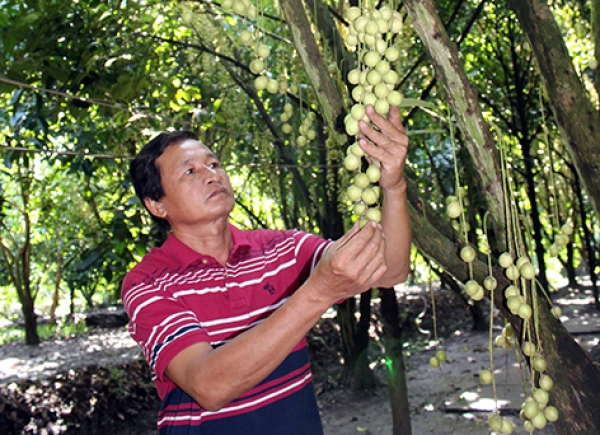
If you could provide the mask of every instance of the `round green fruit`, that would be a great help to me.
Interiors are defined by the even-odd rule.
[[[497,280],[492,276],[488,276],[484,279],[483,284],[483,285],[487,290],[491,291],[494,290],[497,286]]]
[[[438,359],[434,357],[432,357],[429,361],[429,365],[434,369],[439,367],[440,363]]]
[[[479,289],[479,285],[477,281],[475,280],[469,280],[465,285],[465,293],[467,293],[467,295],[472,296],[477,293]]]
[[[529,341],[525,341],[527,342],[523,343],[522,350],[524,355],[530,357],[534,356],[536,353],[536,349],[535,345],[531,342]]]
[[[532,361],[532,365],[535,370],[539,372],[544,372],[547,368],[547,363],[544,357],[538,354],[533,357]]]
[[[467,263],[471,263],[475,259],[476,255],[475,249],[468,245],[464,247],[463,247],[460,252],[460,256],[463,261]]]
[[[184,23],[188,25],[192,24],[194,20],[194,16],[193,12],[189,10],[185,10],[182,15],[182,19]]]
[[[539,380],[539,384],[540,388],[545,389],[543,390],[549,391],[552,389],[553,385],[553,381],[551,377],[547,375],[543,374],[542,373]]]
[[[349,154],[351,155],[347,155],[344,161],[344,165],[348,171],[355,171],[360,165],[360,158],[353,154]]]
[[[347,197],[350,201],[354,202],[360,199],[362,193],[362,189],[352,184],[347,189]]]
[[[480,372],[479,376],[480,382],[484,385],[488,385],[492,383],[493,379],[493,375],[491,371],[486,369],[485,369]]]
[[[500,430],[502,426],[502,420],[500,416],[498,415],[493,415],[489,417],[488,422],[489,425],[493,432],[494,431],[500,431]]]
[[[502,426],[500,430],[501,433],[505,435],[509,435],[512,434],[513,430],[513,424],[508,420],[503,419],[502,422]]]
[[[360,188],[364,189],[365,188],[369,186],[370,182],[369,177],[364,173],[359,173],[355,176],[354,180],[354,184]]]
[[[462,212],[462,208],[459,202],[456,201],[449,203],[446,208],[446,211],[449,218],[454,219],[458,218],[461,214]]]
[[[557,408],[553,406],[547,406],[544,410],[544,415],[548,421],[553,422],[557,421],[559,417]]]
[[[369,208],[366,213],[366,217],[371,220],[376,222],[380,222],[381,220],[381,211],[377,208]]]
[[[499,263],[501,267],[506,268],[513,264],[513,259],[511,254],[507,252],[501,254],[498,260]]]
[[[381,176],[381,172],[379,168],[373,165],[371,165],[366,169],[366,174],[371,183],[376,183],[379,181]]]
[[[362,193],[361,197],[364,202],[368,205],[372,205],[376,203],[378,199],[378,195],[377,194],[373,189],[374,188],[366,188]]]
[[[532,309],[530,305],[526,303],[524,303],[519,306],[518,313],[519,317],[520,317],[525,320],[531,318],[532,314]]]
[[[531,422],[535,428],[539,429],[543,429],[547,424],[547,420],[543,413],[539,412],[538,414],[531,419]]]
[[[446,362],[447,358],[446,352],[442,350],[438,350],[436,353],[436,358],[441,362]]]

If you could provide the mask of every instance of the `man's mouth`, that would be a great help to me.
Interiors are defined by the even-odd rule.
[[[209,194],[209,198],[212,198],[221,194],[227,194],[227,189],[223,187],[219,187],[214,190]]]

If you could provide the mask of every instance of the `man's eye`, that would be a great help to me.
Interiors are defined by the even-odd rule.
[[[189,170],[188,168],[185,172],[185,174],[189,174],[193,173],[193,169],[191,167]]]
[[[214,162],[209,165],[212,169],[214,169],[220,167],[220,163],[218,162]]]

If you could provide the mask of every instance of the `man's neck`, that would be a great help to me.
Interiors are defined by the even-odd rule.
[[[196,252],[213,257],[223,266],[228,259],[233,245],[233,241],[230,229],[227,220],[216,224],[214,223],[210,226],[177,228],[173,228],[173,234],[176,238]]]

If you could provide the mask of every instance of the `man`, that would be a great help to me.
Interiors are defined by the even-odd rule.
[[[196,434],[317,435],[323,433],[312,384],[305,335],[334,302],[356,295],[374,286],[390,287],[405,280],[408,274],[411,238],[404,171],[408,140],[401,123],[398,107],[391,108],[389,120],[377,114],[370,105],[366,112],[377,130],[362,121],[360,146],[380,165],[383,202],[381,225],[372,221],[362,227],[357,224],[338,241],[333,242],[295,230],[281,231],[267,230],[241,231],[227,222],[234,205],[234,195],[227,176],[215,155],[188,132],[163,133],[148,143],[131,164],[131,174],[137,195],[154,218],[171,226],[172,232],[161,248],[154,249],[129,272],[123,284],[122,299],[130,319],[129,330],[144,352],[163,403],[157,420],[160,434]]]

